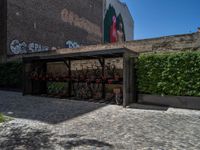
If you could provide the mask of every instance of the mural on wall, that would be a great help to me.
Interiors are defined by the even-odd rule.
[[[60,49],[65,48],[76,48],[80,46],[84,46],[89,45],[98,44],[102,42],[102,37],[103,9],[102,0],[61,0],[48,2],[48,3],[43,0],[29,0],[24,3],[24,1],[14,0],[7,0],[7,20],[6,18],[7,24],[7,42],[6,40],[7,55],[13,56],[14,55],[19,55],[24,53],[39,52],[43,51]]]
[[[117,15],[114,7],[110,4],[105,16],[104,21],[104,42],[107,43],[123,42],[127,40],[126,39],[124,29],[124,24],[123,19],[121,14]]]
[[[23,1],[13,0],[7,0],[8,7],[7,12],[7,40],[6,44],[7,48],[7,54],[12,56],[12,55],[35,52],[38,52],[50,50],[55,50],[61,48],[76,48],[80,46],[93,45],[102,43],[105,41],[106,43],[113,42],[119,42],[128,41],[133,39],[133,21],[129,11],[125,5],[118,0],[75,0],[67,0],[51,1],[51,3],[46,3],[42,0],[37,0],[37,5],[35,5],[35,0],[30,0],[25,3]],[[50,9],[42,9],[44,8],[52,8]],[[79,7],[76,6],[80,3]],[[51,17],[48,15],[51,14]]]
[[[126,5],[117,0],[106,0],[106,2],[104,8],[105,8],[104,11],[104,43],[111,43],[128,41],[133,40],[133,30],[134,22],[132,17]]]
[[[10,44],[10,51],[14,54],[21,54],[33,52],[37,52],[48,51],[49,49],[49,47],[47,46],[42,45],[37,43],[31,42],[32,43],[27,43],[23,41],[15,40],[13,40]]]

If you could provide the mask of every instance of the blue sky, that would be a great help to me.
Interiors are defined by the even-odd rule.
[[[135,29],[134,33],[135,39],[141,39],[157,37],[169,35],[180,34],[195,32],[197,31],[197,27],[200,27],[200,0],[122,0],[120,1],[126,2],[131,12],[135,22]]]

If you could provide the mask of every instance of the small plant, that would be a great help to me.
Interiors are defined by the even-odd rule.
[[[5,120],[4,116],[0,113],[0,123],[5,122]]]

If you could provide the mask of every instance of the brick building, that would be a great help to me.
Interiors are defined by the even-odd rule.
[[[85,45],[90,45],[108,42],[117,42],[115,37],[110,37],[111,32],[115,32],[120,23],[122,25],[121,32],[123,32],[121,39],[128,41],[133,39],[133,20],[127,6],[117,0],[68,0],[59,0],[55,1],[49,0],[44,1],[42,0],[27,0],[29,1],[21,0],[1,0],[0,5],[0,20],[1,18],[0,27],[0,61],[5,62],[9,56],[9,58],[13,56],[28,53],[56,50],[62,48],[73,48]],[[116,28],[115,27],[110,31],[113,24],[113,19],[117,21]],[[109,40],[105,40],[106,37]]]

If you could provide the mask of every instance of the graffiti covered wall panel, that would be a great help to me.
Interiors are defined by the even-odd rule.
[[[50,0],[42,1],[44,0],[30,0],[26,1],[22,0],[8,0],[7,10],[8,14],[7,25],[7,39],[8,37],[7,43],[8,55],[12,55],[24,53],[38,52],[43,51],[54,50],[60,48],[74,48],[83,45],[97,44],[102,42],[102,15],[103,7],[102,0],[75,0],[58,0],[54,1]]]
[[[119,42],[128,41],[133,39],[133,21],[128,9],[126,5],[117,0],[75,0],[56,0],[58,1],[46,0],[45,2],[42,0],[31,0],[27,1],[21,0],[7,0],[7,55],[15,55],[25,53],[39,52],[44,51],[55,50],[61,48],[74,48],[79,47],[83,45],[89,45],[102,43],[104,41],[105,43],[112,42]]]
[[[106,2],[104,8],[104,42],[107,43],[111,43],[128,41],[133,40],[133,29],[134,23],[130,13],[126,5],[122,3],[117,0],[106,0]]]

